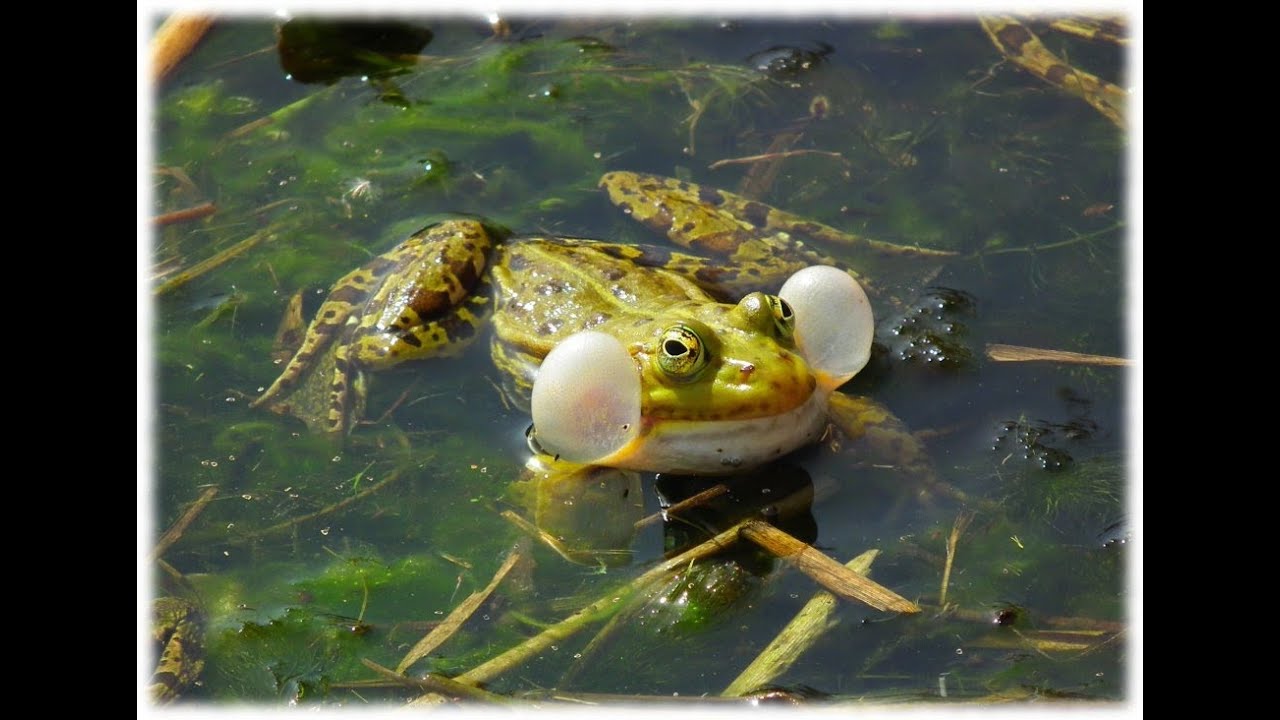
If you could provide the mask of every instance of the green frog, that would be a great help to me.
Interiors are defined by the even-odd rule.
[[[157,651],[157,661],[149,691],[152,700],[159,704],[169,703],[177,699],[198,680],[204,665],[203,654],[203,615],[195,603],[183,598],[167,596],[156,598],[153,602],[153,616],[152,635]]]
[[[613,204],[690,251],[556,237],[498,237],[475,220],[450,220],[425,229],[337,281],[309,327],[299,350],[254,405],[299,417],[312,429],[336,435],[347,433],[363,414],[367,374],[414,360],[455,355],[478,336],[482,323],[492,324],[491,358],[520,398],[528,398],[534,420],[530,444],[552,458],[580,464],[659,472],[722,474],[755,467],[820,439],[830,419],[855,436],[895,427],[891,414],[874,402],[835,391],[868,362],[874,329],[871,301],[894,303],[893,289],[879,283],[879,271],[906,266],[917,276],[940,266],[951,253],[891,244],[851,235],[731,193],[673,179],[630,172],[608,172],[600,182]],[[841,266],[812,246],[814,242],[836,245],[857,258],[859,269]]]

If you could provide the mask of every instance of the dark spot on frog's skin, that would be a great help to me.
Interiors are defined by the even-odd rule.
[[[1023,45],[1033,39],[1032,35],[1024,26],[1018,25],[1010,25],[1001,29],[997,32],[997,36],[1000,42],[1009,52],[1016,53],[1020,53]]]
[[[515,253],[509,253],[507,259],[507,268],[514,273],[526,270],[529,266],[528,258],[523,255]]]
[[[756,267],[752,266],[747,268],[746,271],[747,274],[753,277],[759,277],[761,274],[760,270]]]
[[[687,234],[691,232],[696,228],[696,224],[691,221],[685,223],[681,228],[681,232]]]
[[[1071,70],[1065,66],[1060,64],[1054,64],[1047,69],[1045,73],[1046,79],[1055,84],[1062,84],[1063,79],[1070,74]]]
[[[476,333],[476,326],[468,322],[457,316],[451,316],[439,321],[448,337],[456,341],[464,340],[473,337]]]
[[[468,259],[462,263],[462,267],[458,268],[456,272],[458,279],[458,284],[465,288],[470,289],[480,278],[480,271],[473,262]]]
[[[700,187],[697,195],[698,201],[704,204],[716,206],[723,204],[724,198],[719,192],[713,189],[704,187]]]
[[[811,235],[811,236],[820,232],[822,228],[822,226],[816,223],[810,222],[803,222],[794,226],[795,231],[802,234]]]
[[[353,305],[364,299],[366,293],[359,288],[345,284],[344,286],[336,289],[329,295],[328,301],[349,304]]]
[[[619,268],[609,268],[604,274],[605,279],[609,281],[616,281],[624,277],[625,273]]]
[[[749,202],[743,208],[743,218],[756,227],[763,227],[767,225],[769,211],[769,207],[757,202]]]
[[[388,349],[385,347],[378,347],[375,351],[375,355],[380,358],[386,357],[388,353]]]
[[[723,270],[719,268],[704,267],[697,270],[694,274],[699,281],[712,284],[721,282],[725,275]]]
[[[446,310],[451,304],[448,293],[444,291],[434,291],[420,290],[412,299],[409,304],[410,309],[417,313],[420,318],[432,317]]]
[[[387,258],[379,256],[365,265],[366,269],[375,276],[379,277],[384,275],[396,265],[395,262]]]
[[[422,341],[416,335],[410,334],[405,334],[400,337],[400,340],[405,343],[416,348],[422,347]]]
[[[328,320],[334,318],[337,314],[336,310],[331,309],[326,311],[323,315],[323,319]]]

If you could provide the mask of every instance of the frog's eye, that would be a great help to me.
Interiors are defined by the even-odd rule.
[[[768,295],[768,301],[779,337],[786,339],[792,338],[795,326],[795,316],[791,305],[785,300],[778,296]]]
[[[658,365],[665,375],[676,380],[690,380],[696,378],[709,363],[709,354],[701,335],[691,327],[682,324],[673,326],[663,332],[657,357]]]
[[[537,444],[546,453],[574,462],[590,464],[617,451],[639,435],[641,424],[640,402],[641,392],[639,372],[635,361],[619,340],[602,332],[584,331],[568,337],[553,349],[543,361],[532,389],[531,404]]]
[[[821,385],[828,390],[835,389],[859,372],[869,360],[874,332],[874,320],[867,296],[857,281],[844,271],[828,266],[812,266],[792,274],[778,294],[794,308],[796,346],[815,372]]]

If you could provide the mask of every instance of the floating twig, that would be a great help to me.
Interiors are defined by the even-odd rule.
[[[428,654],[445,642],[458,630],[485,601],[516,563],[522,559],[523,555],[519,546],[510,551],[488,585],[482,590],[473,593],[455,608],[445,619],[418,642],[405,656],[394,671],[401,674],[415,662]]]
[[[805,605],[787,625],[731,683],[720,695],[728,697],[743,696],[770,683],[788,670],[795,661],[815,643],[832,624],[828,620],[838,603],[837,598],[830,592],[819,590]],[[854,572],[864,575],[869,571],[872,563],[880,551],[872,548],[846,563],[845,567]]]
[[[216,205],[211,202],[204,202],[194,206],[166,213],[153,217],[153,224],[157,226],[163,226],[200,219],[208,216],[216,212]]]
[[[1102,366],[1130,366],[1133,362],[1126,358],[1058,350],[999,344],[987,344],[985,353],[989,359],[1000,362],[1018,362],[1041,361]]]
[[[635,522],[633,526],[636,531],[640,530],[661,520],[666,516],[668,517],[679,514],[687,509],[698,506],[728,492],[728,486],[722,483],[706,489],[674,504],[662,511],[654,513]]]
[[[387,477],[371,486],[350,496],[314,512],[293,518],[264,529],[247,533],[240,537],[240,541],[255,540],[285,530],[291,529],[318,518],[341,510],[377,492],[398,479],[400,474],[398,470],[392,470]]]
[[[512,703],[508,698],[434,674],[428,673],[419,678],[412,678],[382,666],[364,657],[360,662],[382,677],[397,684],[459,699],[473,700],[485,703],[505,705]]]
[[[335,86],[327,86],[278,109],[269,114],[249,122],[230,131],[222,137],[223,142],[237,140],[247,136],[263,127],[288,120],[295,114],[304,109],[317,99],[329,95]]]
[[[556,538],[512,510],[504,510],[499,514],[505,519],[512,523],[533,538],[541,541],[570,563],[580,564],[580,560],[574,557],[572,552],[567,548]]]
[[[836,595],[844,598],[859,600],[878,610],[895,612],[914,613],[921,612],[919,606],[877,583],[847,568],[812,546],[763,521],[748,520],[741,524],[741,533],[743,537],[778,557],[790,561],[802,572]]]
[[[677,556],[659,563],[618,590],[606,594],[569,617],[510,649],[453,679],[461,684],[474,685],[487,682],[549,648],[553,644],[567,639],[606,613],[616,611],[625,598],[654,582],[672,570],[716,554],[736,544],[741,524],[729,529]],[[438,702],[439,698],[429,694],[416,699],[414,703],[429,704]]]
[[[850,164],[841,153],[814,149],[799,149],[733,158],[729,158],[716,161],[708,165],[709,171],[732,165],[749,164],[774,161],[802,155],[820,155],[834,158],[840,160],[845,167],[849,168]]]
[[[973,518],[972,513],[962,512],[956,517],[946,543],[946,552],[942,577],[939,603],[945,608],[949,580],[954,561],[958,540]]]
[[[159,297],[181,286],[236,257],[244,253],[264,240],[275,238],[274,232],[268,230],[262,230],[198,263],[183,271],[176,274],[154,289],[154,296]]]
[[[158,82],[167,76],[196,46],[212,24],[213,18],[209,16],[176,13],[165,20],[153,36],[150,47],[151,65],[151,75],[153,82]]]
[[[164,532],[158,540],[151,554],[151,559],[155,560],[161,558],[173,544],[177,542],[196,518],[216,496],[218,491],[218,486],[211,486],[206,488],[190,507],[183,514],[179,519]]]

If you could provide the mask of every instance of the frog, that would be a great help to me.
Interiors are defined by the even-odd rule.
[[[979,17],[982,28],[998,51],[1011,62],[1047,83],[1083,100],[1118,127],[1124,129],[1127,125],[1128,91],[1121,87],[1071,64],[1051,51],[1029,27],[1014,16],[997,16]],[[1053,19],[1047,24],[1051,29],[1086,39],[1123,46],[1128,45],[1128,29],[1122,18],[1105,17],[1097,18],[1065,16]]]
[[[203,653],[203,614],[197,604],[185,598],[174,596],[164,596],[153,599],[152,609],[152,636],[157,652],[157,660],[151,683],[148,689],[152,702],[159,704],[166,704],[178,699],[191,687],[197,683],[204,666]]]
[[[311,429],[340,438],[363,417],[369,375],[404,363],[459,354],[490,324],[490,356],[516,399],[531,412],[530,446],[539,455],[574,464],[666,473],[728,474],[756,467],[820,440],[831,421],[855,437],[885,433],[891,443],[921,454],[892,414],[873,400],[837,391],[868,362],[875,325],[871,302],[900,303],[893,286],[872,275],[887,269],[919,277],[935,270],[952,255],[949,251],[895,244],[851,234],[733,193],[683,180],[630,171],[612,171],[598,182],[616,207],[684,249],[544,235],[502,236],[478,220],[459,217],[429,226],[335,282],[290,362],[252,405],[301,418]],[[815,244],[839,245],[860,267],[839,263]]]

